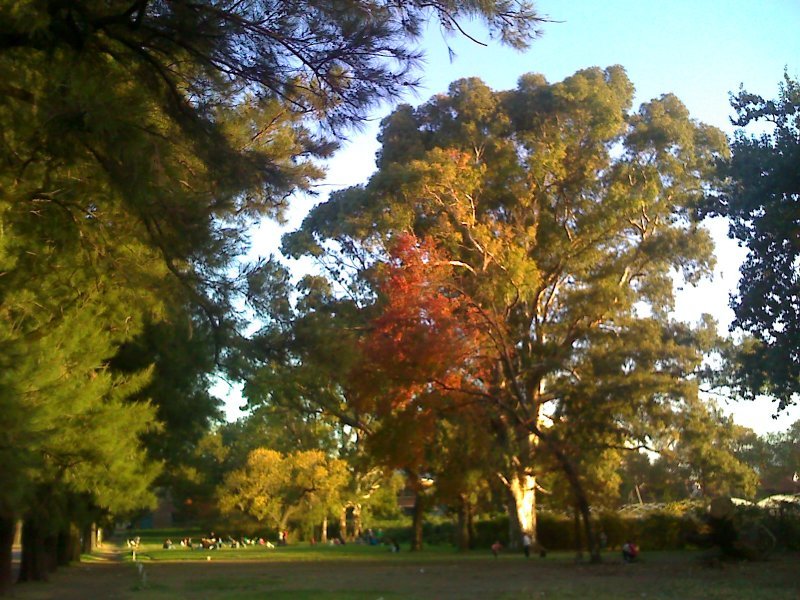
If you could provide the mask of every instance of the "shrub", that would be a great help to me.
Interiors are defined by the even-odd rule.
[[[497,515],[489,518],[484,518],[474,522],[475,535],[473,540],[473,546],[477,548],[488,548],[496,541],[500,541],[505,548],[509,546],[508,532],[509,530],[509,520],[507,515]]]
[[[780,504],[777,510],[765,511],[764,524],[776,536],[778,545],[788,550],[796,551],[800,550],[800,504],[787,502]]]
[[[644,551],[684,549],[690,539],[696,539],[698,531],[707,523],[707,510],[701,502],[683,502],[665,505],[637,506],[627,511],[604,511],[595,515],[594,525],[597,533],[604,532],[608,549],[619,549],[626,540],[634,540]],[[800,506],[787,503],[772,510],[767,510],[756,507],[738,507],[736,522],[758,522],[767,527],[777,538],[779,546],[791,550],[800,550]],[[547,550],[570,551],[575,549],[575,525],[572,516],[552,511],[539,511],[538,516],[538,540]],[[498,539],[506,548],[519,540],[508,540],[509,522],[507,514],[486,516],[474,522],[473,548],[488,548]],[[425,523],[423,528],[424,544],[456,544],[456,525],[451,517],[432,515]],[[410,519],[406,518],[371,522],[370,526],[375,530],[381,530],[384,538],[391,538],[402,544],[410,544],[412,537]]]

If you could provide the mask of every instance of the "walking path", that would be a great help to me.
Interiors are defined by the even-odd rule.
[[[14,585],[12,594],[15,599],[28,600],[49,600],[124,599],[133,597],[138,583],[138,574],[132,566],[123,562],[126,550],[111,539],[81,563],[64,568],[59,568],[55,573],[51,574],[49,582],[30,582]],[[15,579],[19,569],[19,550],[15,548],[13,565]]]

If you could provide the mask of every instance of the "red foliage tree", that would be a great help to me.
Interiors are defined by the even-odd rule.
[[[417,494],[414,516],[415,533],[412,549],[420,548],[422,516],[427,500],[428,473],[440,476],[448,469],[447,450],[437,443],[445,419],[451,428],[480,412],[484,378],[482,374],[483,338],[478,311],[467,296],[452,287],[452,269],[457,268],[428,240],[421,240],[410,234],[398,236],[388,261],[377,270],[377,289],[380,297],[375,314],[361,342],[361,359],[351,376],[351,400],[359,411],[368,411],[378,417],[379,428],[367,439],[371,452],[387,466],[404,469],[408,476],[408,484]]]
[[[390,260],[378,270],[378,309],[361,344],[362,359],[354,376],[355,401],[361,409],[371,409],[383,416],[406,410],[414,405],[419,413],[432,409],[441,410],[470,401],[483,385],[481,359],[482,336],[477,310],[467,296],[452,287],[454,265],[443,257],[430,240],[420,240],[411,234],[401,234],[391,251]]]

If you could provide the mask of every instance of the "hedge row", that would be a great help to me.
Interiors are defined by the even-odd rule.
[[[596,515],[595,523],[596,531],[604,534],[606,548],[617,549],[628,540],[635,540],[641,548],[648,550],[675,550],[685,548],[705,527],[705,508],[696,504],[677,504],[635,514],[628,514],[617,512],[606,512]],[[800,551],[800,508],[796,505],[785,505],[779,510],[768,511],[756,508],[740,508],[737,513],[737,523],[759,523],[765,526],[776,536],[779,547]],[[572,550],[576,547],[575,538],[576,533],[574,520],[569,516],[556,513],[540,512],[538,516],[538,540],[546,548],[552,550]],[[508,516],[498,516],[475,521],[473,548],[489,548],[496,540],[509,547]],[[425,523],[423,532],[425,544],[439,544],[456,543],[455,525],[450,519],[433,519]],[[381,529],[383,536],[405,544],[411,542],[411,528],[405,523],[384,523]]]

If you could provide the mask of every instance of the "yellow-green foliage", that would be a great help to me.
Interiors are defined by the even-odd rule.
[[[219,503],[222,513],[241,526],[246,527],[249,519],[249,528],[287,528],[290,519],[301,514],[318,513],[320,522],[326,510],[335,502],[347,481],[346,462],[331,458],[320,451],[302,451],[285,454],[266,448],[259,448],[251,452],[244,467],[228,475],[220,491]]]

